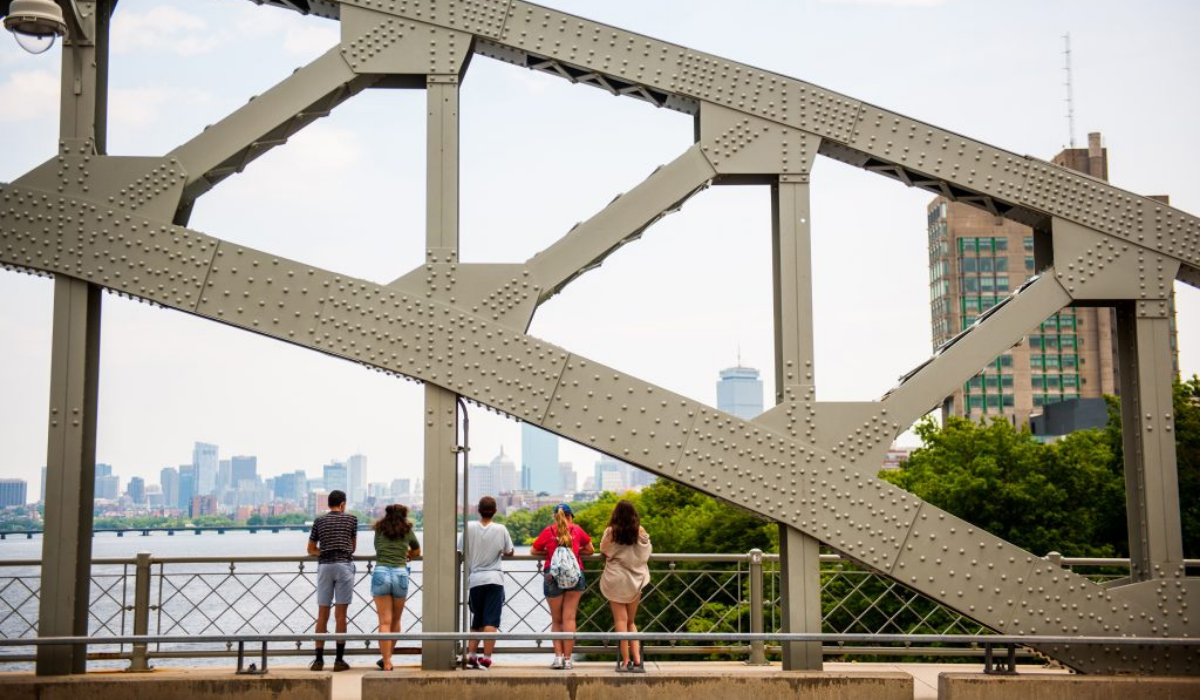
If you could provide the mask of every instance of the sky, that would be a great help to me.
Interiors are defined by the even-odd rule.
[[[1022,0],[655,0],[547,0],[544,5],[804,80],[1009,150],[1048,159],[1068,144],[1063,34],[1071,33],[1077,145],[1092,131],[1103,132],[1114,185],[1142,194],[1170,194],[1175,207],[1200,214],[1200,128],[1199,46],[1190,33],[1200,22],[1200,4],[1188,1]],[[317,476],[323,463],[366,453],[371,481],[421,477],[423,393],[419,384],[184,314],[104,295],[97,460],[156,484],[160,468],[189,462],[194,441],[217,443],[222,455],[254,454],[265,477],[301,468]],[[740,363],[760,369],[770,404],[773,382],[769,193],[766,187],[730,186],[705,190],[540,308],[529,333],[696,400],[715,405],[718,370]],[[461,259],[468,262],[522,262],[687,149],[692,141],[691,117],[477,56],[472,62],[461,93]],[[189,226],[207,234],[383,284],[421,264],[424,241],[424,92],[372,90],[358,95],[199,200]],[[822,157],[812,175],[817,399],[827,401],[875,400],[930,354],[925,208],[932,195]],[[113,20],[108,153],[161,156],[338,43],[338,23],[238,1],[122,0]],[[0,270],[0,476],[26,479],[36,500],[46,452],[52,280]],[[61,50],[33,57],[0,35],[0,182],[10,182],[55,154]],[[472,462],[487,462],[501,450],[520,463],[520,423],[478,407],[470,408]],[[1185,377],[1200,371],[1200,292],[1178,285],[1180,360]],[[596,455],[563,441],[560,456],[587,477]]]

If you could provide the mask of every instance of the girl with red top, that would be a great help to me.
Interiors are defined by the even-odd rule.
[[[536,555],[545,555],[543,591],[552,613],[552,632],[576,632],[576,615],[580,599],[587,585],[582,575],[583,566],[581,557],[595,553],[592,540],[584,530],[573,523],[573,511],[567,503],[561,503],[554,508],[555,522],[543,530],[533,543],[530,551]],[[581,576],[576,585],[565,590],[560,587],[554,577],[549,574],[551,560],[558,546],[570,546],[579,561]],[[554,640],[555,657],[551,669],[572,669],[573,640]]]

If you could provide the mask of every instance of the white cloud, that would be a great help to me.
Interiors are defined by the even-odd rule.
[[[156,123],[164,116],[164,112],[173,104],[198,105],[211,101],[211,96],[199,90],[181,90],[166,88],[143,87],[137,88],[114,89],[110,92],[109,103],[109,119],[112,124],[136,127],[144,127]]]
[[[8,80],[0,86],[0,122],[13,122],[56,117],[58,112],[60,83],[58,76],[49,71],[39,70],[35,71],[15,72],[9,75]]]
[[[820,0],[824,3],[838,5],[873,5],[895,7],[910,7],[925,8],[941,6],[947,4],[953,0]]]
[[[325,23],[320,25],[292,26],[287,29],[283,45],[288,52],[299,54],[318,54],[323,53],[340,42],[340,34],[336,24]]]
[[[115,53],[130,53],[138,51],[166,51],[182,56],[191,56],[209,52],[229,41],[228,32],[211,30],[204,18],[167,6],[157,6],[145,12],[116,12],[112,24],[112,40],[111,45]]]

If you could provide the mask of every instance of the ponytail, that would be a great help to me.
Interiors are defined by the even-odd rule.
[[[556,537],[557,541],[560,546],[570,546],[572,543],[572,537],[570,529],[570,520],[562,508],[557,508],[554,512],[554,516],[556,527]]]

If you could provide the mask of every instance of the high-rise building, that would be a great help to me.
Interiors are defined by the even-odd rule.
[[[232,487],[235,483],[232,479],[232,460],[218,460],[217,475],[215,481],[214,492],[219,493]]]
[[[209,495],[216,491],[218,467],[218,445],[196,442],[193,451],[193,461],[196,495]]]
[[[180,481],[179,471],[173,467],[167,467],[160,470],[160,483],[163,505],[169,508],[178,507],[180,501],[179,497]]]
[[[145,483],[142,477],[135,476],[130,478],[126,492],[132,502],[138,504],[146,503],[145,494]]]
[[[228,484],[229,488],[239,489],[242,481],[257,481],[258,476],[257,471],[257,458],[254,456],[233,456],[230,460],[230,476]]]
[[[391,484],[391,497],[402,503],[407,503],[405,499],[411,496],[411,479],[394,479]]]
[[[1015,346],[992,360],[943,402],[943,415],[977,419],[1002,417],[1016,425],[1024,425],[1046,405],[1075,399],[1099,401],[1104,394],[1118,394],[1114,310],[1106,307],[1069,307],[1045,320]],[[928,206],[928,236],[932,337],[935,350],[965,329],[981,315],[1036,273],[1033,229],[966,204],[938,197]],[[1106,181],[1108,176],[1107,155],[1099,133],[1091,133],[1086,148],[1064,149],[1052,162]],[[1171,346],[1177,348],[1172,329]]]
[[[367,457],[361,454],[356,454],[349,457],[346,463],[348,471],[348,484],[347,495],[351,503],[357,504],[365,502],[367,479]]]
[[[305,474],[301,469],[293,472],[281,474],[274,478],[274,495],[276,499],[297,502],[303,501],[308,492],[308,481]]]
[[[327,493],[337,490],[341,490],[349,496],[347,492],[349,488],[348,477],[348,470],[346,464],[341,462],[334,462],[323,466],[323,488]]]
[[[196,471],[194,465],[190,464],[185,464],[179,466],[179,483],[177,507],[186,512],[190,512],[192,500],[197,494],[197,484],[195,475]]]
[[[522,423],[521,432],[522,447],[521,451],[522,461],[521,486],[523,490],[554,495],[563,493],[560,475],[558,451],[559,445],[557,436],[529,423]]]
[[[45,503],[47,499],[46,492],[47,471],[47,467],[43,466],[41,469],[41,479],[40,502]]]
[[[594,465],[593,486],[596,491],[608,491],[616,493],[622,493],[630,489],[631,485],[630,480],[632,467],[628,463],[603,455]]]
[[[100,463],[95,464],[95,477],[111,476],[113,471],[112,466],[108,464]]]
[[[560,470],[560,481],[564,494],[570,493],[574,493],[578,491],[578,475],[571,462],[561,462],[559,466]]]
[[[0,508],[4,508],[18,506],[24,506],[27,501],[27,485],[25,481],[20,479],[0,479]]]
[[[763,385],[757,369],[741,366],[741,365],[720,371],[717,386],[717,409],[744,419],[754,418],[763,412]]]
[[[95,482],[95,498],[105,500],[116,501],[120,495],[120,477],[115,475],[96,477]]]

